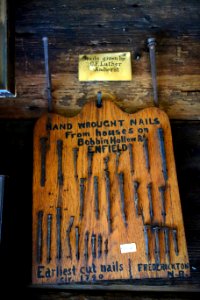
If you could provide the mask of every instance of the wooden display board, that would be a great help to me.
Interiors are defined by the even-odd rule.
[[[147,108],[134,114],[128,114],[120,110],[116,105],[109,101],[105,101],[99,109],[94,102],[86,104],[79,115],[69,119],[56,114],[46,114],[37,121],[34,132],[34,163],[33,186],[33,258],[32,279],[33,283],[42,284],[57,284],[79,282],[94,282],[104,280],[176,277],[187,277],[190,273],[177,179],[175,165],[170,124],[167,115],[161,110],[157,108]]]

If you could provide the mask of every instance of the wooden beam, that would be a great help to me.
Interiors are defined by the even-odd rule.
[[[173,1],[164,1],[157,0],[153,2],[148,0],[141,3],[135,3],[135,1],[87,1],[81,2],[77,0],[65,2],[61,0],[55,2],[51,0],[46,3],[40,0],[27,3],[21,3],[16,9],[16,87],[17,97],[13,99],[0,99],[0,118],[33,118],[41,116],[47,109],[47,102],[45,94],[45,82],[42,40],[43,35],[49,37],[50,64],[52,72],[52,78],[54,106],[54,112],[69,116],[77,114],[85,103],[96,98],[97,91],[102,90],[103,99],[114,100],[124,111],[132,113],[142,108],[153,105],[149,57],[146,43],[147,37],[154,36],[157,40],[157,54],[158,92],[160,107],[164,109],[171,119],[177,119],[198,120],[200,113],[200,87],[199,62],[200,50],[199,37],[200,33],[199,18],[199,8],[200,4],[196,1],[183,2],[179,0]],[[100,82],[84,83],[78,81],[78,55],[82,53],[111,52],[109,51],[132,51],[133,80],[129,82]]]

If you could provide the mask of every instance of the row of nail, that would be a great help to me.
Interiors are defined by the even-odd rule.
[[[166,198],[165,194],[166,190],[166,186],[159,186],[158,189],[160,195],[161,211],[161,215],[163,220],[163,224],[167,223],[166,222],[166,214],[167,216],[166,209]],[[152,183],[148,183],[147,186],[147,192],[149,204],[149,214],[151,222],[153,222],[154,216],[153,202],[152,191]],[[141,211],[139,211],[139,207],[141,207],[141,206],[139,202],[139,196],[138,191],[140,184],[138,181],[134,181],[133,185],[134,189],[134,199],[136,214],[137,216],[141,214]]]
[[[106,191],[107,211],[107,217],[109,234],[112,230],[111,221],[111,202],[110,191],[111,187],[110,180],[110,173],[108,167],[109,157],[104,157],[104,170]],[[125,209],[124,180],[124,173],[122,172],[118,173],[118,169],[120,156],[121,152],[116,152],[116,170],[119,186],[120,198],[120,202],[121,212],[123,220],[125,226],[127,226],[127,219]],[[48,146],[47,141],[49,140],[45,137],[40,138],[41,154],[41,186],[45,186],[46,176],[46,154]],[[157,129],[158,134],[160,150],[162,162],[162,169],[165,180],[167,180],[167,175],[166,156],[164,142],[164,135],[162,127]],[[62,165],[63,147],[63,140],[57,140],[57,148],[58,164],[57,168],[58,180],[59,185],[62,186],[64,178],[63,173]],[[84,209],[85,185],[86,178],[80,178],[79,188],[80,202],[80,221],[83,217]],[[95,215],[98,220],[99,214],[98,185],[98,176],[94,176],[94,195]],[[139,197],[138,192],[139,184],[138,180],[133,182],[135,208],[137,217],[139,214]],[[152,185],[150,182],[147,186],[149,205],[149,211],[151,222],[153,221],[154,212],[153,212],[152,189]],[[165,187],[159,187],[161,199],[163,222],[165,223],[166,212],[165,211]],[[146,163],[146,167],[149,171],[150,168],[149,159],[148,140],[149,139],[145,138],[143,144],[145,159]],[[79,148],[73,148],[74,177],[78,180],[78,172],[77,168],[78,154]],[[131,173],[133,176],[134,172],[133,145],[129,143],[128,148],[130,160],[130,165]],[[88,177],[91,177],[92,173],[93,153],[88,152]]]
[[[103,255],[107,256],[108,252],[108,239],[103,240],[102,234],[97,234],[93,233],[91,234],[86,230],[84,238],[84,255],[86,262],[89,258],[89,253],[91,248],[91,255],[93,259],[97,258],[101,258]],[[79,227],[77,226],[74,227],[75,231],[75,251],[73,250],[71,240],[71,236],[72,228],[74,224],[74,216],[71,216],[69,220],[68,226],[66,230],[66,239],[68,252],[67,257],[72,260],[73,256],[73,252],[75,252],[75,256],[77,261],[80,259],[80,236]],[[43,211],[38,211],[37,232],[37,260],[40,264],[42,260],[43,246],[43,229],[44,215]],[[57,253],[56,257],[60,260],[62,257],[62,249],[61,226],[61,221],[62,217],[61,213],[61,209],[59,206],[56,211],[56,243]],[[52,222],[53,214],[47,214],[47,231],[46,246],[47,252],[46,256],[47,258],[47,263],[50,263],[51,259],[52,235]]]
[[[41,186],[45,186],[46,176],[46,155],[48,147],[48,141],[47,137],[41,137],[40,140],[41,164],[41,175],[40,182]],[[165,182],[168,178],[167,171],[166,155],[164,139],[164,133],[162,128],[157,128],[157,134],[159,142],[159,146],[162,164],[162,169],[163,175]],[[63,142],[60,138],[57,142],[57,150],[58,164],[57,168],[58,180],[59,185],[63,185],[64,176],[62,167],[63,147]],[[148,139],[149,138],[145,137],[143,143],[144,154],[145,160],[146,169],[149,171],[150,170],[149,153]],[[78,157],[79,149],[80,148],[76,147],[72,149],[73,153],[74,177],[78,180]],[[130,160],[130,166],[131,174],[134,175],[134,165],[133,148],[133,144],[128,144],[128,148]],[[93,159],[94,153],[89,151],[87,155],[88,167],[88,177],[92,176]],[[118,174],[118,167],[119,165],[121,152],[117,151],[116,154],[116,171]]]
[[[160,235],[163,231],[164,235],[165,255],[165,256],[169,263],[170,263],[170,235],[172,236],[174,251],[177,257],[179,255],[178,240],[177,229],[175,228],[171,228],[167,226],[158,226],[146,224],[144,226],[144,232],[145,248],[145,252],[147,260],[150,261],[150,236],[152,237],[153,235],[155,243],[154,248],[154,252],[155,262],[159,264],[160,264]]]
[[[46,155],[48,147],[48,140],[46,137],[42,137],[41,139],[40,137],[40,142],[41,162],[41,169],[40,184],[41,186],[45,186],[46,176]],[[61,186],[63,185],[64,178],[62,165],[63,149],[63,141],[61,140],[57,140],[57,156],[58,160],[57,173],[58,184]],[[73,156],[74,172],[74,176],[77,180],[78,178],[78,172],[77,168],[78,154],[79,148],[73,148]],[[92,172],[92,166],[93,154],[92,152],[88,152],[88,176],[91,176]]]
[[[104,172],[106,194],[107,208],[107,217],[109,233],[112,231],[111,220],[111,199],[110,192],[111,194],[110,174],[108,166],[109,157],[105,157],[104,160],[105,167]],[[127,226],[127,219],[125,205],[124,181],[124,174],[125,173],[121,172],[117,174],[120,198],[120,205],[122,217],[125,226]],[[94,198],[94,207],[96,219],[99,219],[100,212],[99,211],[99,183],[98,176],[93,176]],[[80,183],[79,187],[80,195],[80,220],[82,220],[84,213],[85,188],[86,178],[80,178]],[[138,191],[140,184],[138,181],[133,181],[133,196],[135,208],[136,216],[139,216],[141,213],[139,209],[140,205],[140,199]],[[158,189],[160,194],[161,208],[161,214],[163,221],[164,225],[166,221],[166,199],[165,195],[166,187],[161,185]],[[149,204],[149,213],[151,222],[153,222],[154,214],[153,206],[152,187],[152,183],[147,184],[147,192]]]

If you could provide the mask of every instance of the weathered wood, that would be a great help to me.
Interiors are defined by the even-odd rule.
[[[200,114],[199,87],[200,78],[199,73],[199,55],[200,51],[199,38],[199,1],[153,1],[147,0],[140,3],[133,1],[62,1],[37,1],[18,1],[16,8],[16,81],[17,99],[0,100],[0,118],[31,118],[38,117],[47,110],[47,102],[45,94],[45,81],[42,42],[42,36],[49,36],[54,104],[54,111],[68,116],[77,114],[85,103],[95,99],[97,91],[101,90],[104,98],[112,100],[120,106],[124,111],[132,113],[142,108],[153,105],[149,58],[146,43],[147,37],[154,35],[157,40],[157,60],[159,99],[161,108],[165,110],[171,119],[198,119]],[[78,81],[78,54],[85,53],[105,52],[108,51],[132,51],[133,81],[124,83],[102,82],[84,83]]]
[[[59,284],[75,282],[90,282],[109,281],[119,279],[131,279],[181,277],[189,277],[189,267],[175,167],[171,134],[168,117],[162,110],[155,108],[147,108],[135,114],[126,114],[110,101],[104,101],[101,108],[96,107],[96,102],[88,103],[76,117],[67,118],[54,114],[47,114],[38,120],[34,132],[34,160],[33,195],[33,284]],[[48,215],[52,220],[52,226],[47,225]],[[130,244],[134,249],[130,249]]]

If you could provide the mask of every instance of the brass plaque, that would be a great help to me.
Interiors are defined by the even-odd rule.
[[[105,101],[101,108],[97,108],[96,103],[88,103],[76,117],[68,118],[55,114],[46,114],[37,121],[34,132],[34,163],[33,186],[33,243],[32,280],[34,284],[59,284],[96,282],[103,280],[155,278],[189,277],[190,271],[176,173],[170,125],[167,115],[161,110],[157,108],[147,108],[134,114],[128,114],[122,111],[113,102]]]
[[[131,56],[131,52],[121,52],[119,53],[111,53],[91,54],[79,55],[79,81],[129,81],[132,79]]]

